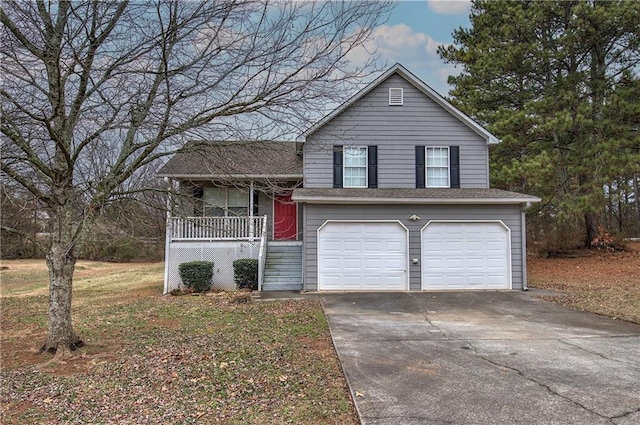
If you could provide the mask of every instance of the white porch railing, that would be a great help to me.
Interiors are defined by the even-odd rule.
[[[264,279],[264,272],[266,263],[267,247],[267,216],[265,215],[263,219],[262,228],[262,232],[260,245],[258,257],[258,291],[262,291],[262,286]]]
[[[207,240],[205,241],[220,240],[243,240],[254,241],[266,236],[266,216],[261,217],[170,217],[170,241]]]

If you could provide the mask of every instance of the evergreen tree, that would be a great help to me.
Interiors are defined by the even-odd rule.
[[[448,62],[463,66],[460,76],[450,77],[452,102],[487,127],[504,141],[492,150],[492,181],[494,186],[537,194],[545,200],[532,210],[541,220],[561,229],[562,238],[577,228],[583,234],[581,243],[588,246],[597,236],[602,214],[607,208],[607,187],[618,181],[631,183],[639,168],[637,132],[631,131],[638,100],[630,95],[637,84],[640,52],[640,2],[594,0],[553,2],[521,1],[474,1],[470,16],[473,27],[454,31],[454,45],[440,48],[439,53]]]

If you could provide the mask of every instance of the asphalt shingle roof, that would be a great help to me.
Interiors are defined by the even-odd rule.
[[[443,202],[462,203],[509,203],[540,202],[539,198],[525,194],[490,188],[428,188],[424,189],[382,188],[378,189],[362,188],[301,188],[294,191],[293,197],[294,201],[309,202],[336,202],[355,203],[360,202],[375,203],[381,201],[400,203],[405,201],[409,203],[439,203]]]
[[[162,177],[178,177],[182,178],[197,177],[213,177],[217,176],[240,177],[261,176],[265,177],[292,176],[302,177],[302,159],[296,142],[272,141],[230,142],[221,141],[217,142],[189,142],[179,151],[159,170],[158,175]]]

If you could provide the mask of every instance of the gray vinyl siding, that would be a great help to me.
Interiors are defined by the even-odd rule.
[[[324,188],[333,186],[333,168],[332,145],[378,145],[378,188],[415,188],[415,146],[460,146],[460,179],[462,188],[479,188],[488,187],[488,153],[487,141],[399,75],[394,74],[361,99],[307,138],[304,148],[304,188]],[[404,91],[404,106],[388,106],[388,91],[389,87],[402,87]]]
[[[262,192],[258,192],[258,215],[261,216],[267,215],[267,238],[272,240],[273,232],[273,198],[268,193]]]
[[[421,258],[421,230],[429,220],[500,220],[510,229],[511,243],[512,289],[522,289],[523,279],[523,261],[521,225],[521,210],[519,205],[483,205],[477,206],[463,205],[329,205],[305,204],[304,262],[305,266],[303,279],[306,291],[317,291],[317,229],[328,220],[351,220],[355,221],[398,220],[409,229],[409,259]],[[421,265],[410,264],[410,290],[421,291]],[[409,221],[409,217],[415,214],[421,218],[417,221]]]

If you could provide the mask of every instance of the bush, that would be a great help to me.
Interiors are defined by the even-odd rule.
[[[184,285],[192,289],[197,292],[201,292],[210,288],[213,274],[213,262],[205,261],[196,261],[192,262],[187,262],[179,264],[179,273]]]
[[[238,259],[233,262],[234,274],[234,279],[237,289],[249,288],[253,290],[258,290],[258,259],[247,259]]]

